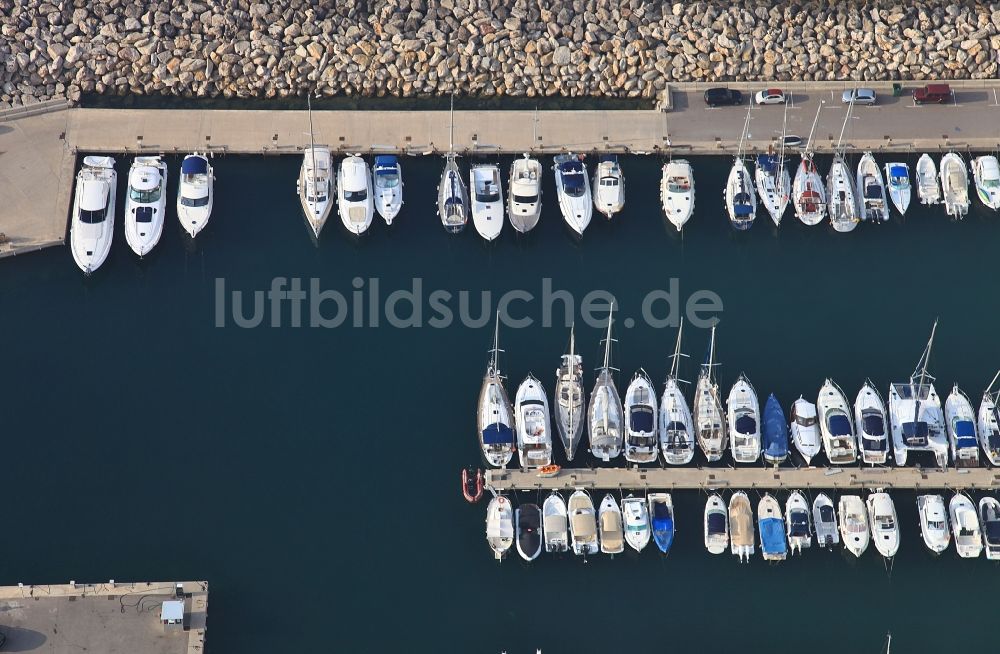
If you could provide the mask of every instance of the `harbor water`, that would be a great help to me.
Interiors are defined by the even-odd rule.
[[[298,157],[215,157],[216,205],[209,227],[192,243],[182,234],[172,206],[180,157],[170,157],[170,200],[164,236],[152,255],[138,261],[125,244],[120,208],[112,255],[92,278],[82,276],[65,247],[0,262],[0,322],[7,496],[0,584],[194,577],[210,581],[213,596],[208,643],[212,654],[342,651],[475,652],[729,652],[742,649],[879,652],[890,629],[898,652],[986,651],[996,636],[982,610],[992,604],[1000,570],[984,559],[958,560],[953,548],[935,559],[922,546],[912,491],[894,492],[903,541],[890,572],[872,547],[859,561],[841,551],[813,551],[777,565],[706,554],[702,542],[703,492],[675,492],[678,534],[668,559],[652,552],[582,560],[545,555],[529,566],[513,556],[497,564],[484,539],[485,503],[470,506],[460,496],[459,469],[480,464],[474,414],[499,296],[514,290],[534,297],[510,302],[509,312],[534,324],[500,329],[501,363],[509,394],[532,371],[549,391],[570,331],[562,313],[567,296],[576,305],[577,337],[590,392],[604,320],[588,325],[580,313],[586,294],[604,289],[617,299],[615,364],[620,391],[641,366],[661,388],[677,330],[642,318],[643,301],[657,290],[677,290],[653,307],[659,318],[703,291],[718,296],[717,371],[724,393],[744,371],[762,397],[775,393],[786,410],[800,394],[813,399],[826,376],[835,379],[852,399],[867,376],[882,390],[910,376],[937,316],[940,320],[931,366],[942,399],[957,381],[975,403],[1000,364],[995,256],[1000,219],[974,199],[969,217],[950,222],[941,208],[912,204],[904,220],[836,235],[828,225],[805,227],[789,213],[777,231],[761,206],[751,231],[736,234],[727,222],[721,194],[731,158],[695,157],[696,213],[681,237],[661,216],[658,194],[661,159],[623,156],[627,208],[610,223],[597,213],[582,241],[572,239],[559,216],[548,157],[541,224],[525,237],[507,227],[499,242],[487,246],[470,226],[459,236],[446,235],[433,210],[440,157],[404,158],[405,207],[390,229],[377,218],[368,235],[351,239],[333,214],[317,246],[310,238],[295,193]],[[253,325],[254,294],[293,286],[346,299],[342,325],[310,326],[308,301],[296,326],[291,306],[262,297],[259,324]],[[393,326],[411,314],[402,301],[393,320],[380,308],[394,291],[413,291],[415,279],[423,296],[421,326]],[[683,378],[693,380],[709,339],[707,328],[685,328]],[[447,292],[455,320],[432,326],[434,291]],[[545,322],[544,289],[562,293],[548,327]],[[332,322],[340,306],[334,298],[320,306],[321,322]],[[118,157],[121,200],[129,161]],[[536,493],[518,493],[516,503],[542,500]],[[240,320],[234,318],[233,291],[242,297]],[[460,317],[463,290],[472,319]]]

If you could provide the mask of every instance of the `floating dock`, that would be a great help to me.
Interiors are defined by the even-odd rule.
[[[1000,469],[983,468],[951,469],[946,470],[910,467],[882,468],[861,467],[799,468],[711,468],[707,467],[645,468],[632,467],[628,468],[564,468],[553,477],[539,477],[536,470],[492,469],[485,472],[485,486],[498,492],[545,490],[593,489],[598,490],[674,490],[827,489],[854,490],[879,488],[890,489],[924,489],[983,490],[1000,488]]]
[[[208,595],[208,582],[111,583],[98,584],[26,585],[0,587],[0,633],[7,638],[1,651],[58,654],[69,652],[91,652],[103,654],[203,654],[205,647]]]

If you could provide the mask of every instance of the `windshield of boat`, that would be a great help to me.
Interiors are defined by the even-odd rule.
[[[982,186],[989,189],[1000,188],[1000,179],[982,179]]]
[[[614,177],[603,177],[600,181],[601,186],[609,187],[613,187],[618,186],[618,179]]]
[[[376,177],[377,182],[380,187],[387,188],[393,188],[399,185],[399,178],[394,170],[390,171],[379,170]]]
[[[209,201],[208,195],[204,197],[198,198],[188,198],[182,196],[181,201],[181,206],[194,207],[200,207],[207,206]]]
[[[79,217],[81,223],[88,224],[97,224],[103,222],[107,214],[107,206],[105,208],[94,210],[81,209]]]
[[[159,201],[160,197],[160,188],[158,187],[145,191],[139,190],[132,187],[130,189],[130,197],[133,201],[141,203],[153,203]]]
[[[538,199],[538,195],[530,195],[528,196],[515,194],[513,197],[514,203],[527,204],[534,204]]]
[[[796,424],[803,427],[809,427],[817,425],[817,416],[804,416],[796,415],[795,420]]]
[[[673,177],[668,180],[668,190],[672,193],[682,193],[690,190],[690,185],[688,179],[683,177]]]
[[[345,201],[350,202],[364,202],[367,198],[367,189],[362,189],[357,191],[349,191],[345,190],[344,195]]]
[[[476,191],[476,200],[481,203],[492,203],[498,201],[500,198],[499,190],[494,186],[490,185],[483,189]]]

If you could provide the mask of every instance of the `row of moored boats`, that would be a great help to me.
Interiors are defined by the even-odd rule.
[[[609,316],[603,359],[588,402],[584,388],[582,358],[577,352],[572,331],[569,349],[557,371],[551,411],[548,396],[540,380],[530,373],[518,387],[513,404],[509,401],[498,363],[498,329],[479,397],[478,428],[481,451],[489,466],[506,468],[516,456],[521,469],[541,469],[554,463],[552,419],[567,459],[572,461],[587,429],[590,454],[604,462],[622,459],[631,464],[690,464],[699,448],[708,462],[721,461],[728,450],[734,463],[779,465],[789,458],[791,443],[808,465],[823,452],[831,465],[890,464],[890,450],[895,465],[904,465],[925,457],[935,466],[979,467],[981,452],[992,466],[1000,466],[1000,418],[997,406],[996,376],[988,386],[976,412],[968,396],[955,384],[943,404],[927,369],[937,324],[909,381],[890,383],[887,404],[873,383],[866,380],[852,403],[833,379],[825,379],[814,403],[801,396],[792,404],[789,417],[773,393],[763,405],[748,378],[741,374],[724,400],[715,375],[715,328],[695,386],[693,405],[687,403],[678,374],[683,326],[679,328],[670,371],[660,397],[645,370],[635,372],[622,400],[616,386],[610,360],[612,320]]]
[[[830,549],[842,543],[844,549],[859,558],[871,544],[884,558],[891,559],[898,552],[901,536],[895,505],[889,494],[880,490],[863,497],[858,494],[841,494],[836,505],[828,495],[820,492],[810,504],[802,491],[792,491],[783,505],[771,494],[763,495],[757,506],[756,521],[749,496],[743,491],[734,492],[727,503],[717,492],[708,496],[703,515],[704,547],[710,554],[722,554],[728,550],[742,561],[749,561],[758,546],[765,561],[779,561],[813,546]],[[487,509],[486,538],[497,559],[503,558],[513,547],[526,562],[538,558],[542,552],[557,553],[572,551],[575,555],[621,554],[627,546],[639,553],[652,541],[660,552],[669,554],[677,527],[671,493],[653,492],[642,498],[630,495],[619,502],[611,493],[605,495],[597,508],[586,490],[576,490],[566,499],[554,490],[540,507],[530,503],[513,508],[510,498],[502,494],[494,495]],[[954,539],[956,553],[963,558],[978,558],[984,550],[987,559],[1000,560],[1000,502],[992,496],[984,496],[977,505],[964,493],[955,493],[947,504],[940,494],[919,495],[916,500],[922,541],[933,554],[943,553]]]

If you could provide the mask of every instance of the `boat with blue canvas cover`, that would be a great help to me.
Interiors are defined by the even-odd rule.
[[[744,153],[744,144],[749,125],[750,113],[753,103],[750,103],[740,139],[737,153],[728,176],[724,192],[724,196],[728,214],[732,226],[739,231],[744,231],[749,229],[753,223],[755,216],[757,200],[752,179],[743,159]]]
[[[905,216],[907,210],[911,200],[912,190],[909,175],[909,169],[907,164],[902,162],[892,162],[885,165],[885,173],[888,193],[891,200],[901,215]]]
[[[704,516],[704,538],[706,550],[712,554],[722,554],[729,546],[729,524],[727,507],[722,498],[714,493],[707,499]]]
[[[177,199],[177,214],[183,229],[193,238],[206,226],[212,212],[214,197],[214,176],[213,169],[205,155],[196,152],[185,157],[182,163]]]
[[[653,539],[660,551],[665,554],[669,552],[673,542],[675,529],[672,499],[670,493],[651,493],[648,497],[652,528]]]
[[[1000,503],[995,498],[987,496],[981,499],[978,505],[980,525],[986,557],[989,560],[1000,560]]]
[[[789,451],[789,431],[783,410],[775,395],[771,394],[765,402],[762,440],[763,452],[763,457],[766,462],[773,465],[778,465],[787,459]]]
[[[785,527],[780,505],[772,495],[766,494],[761,500],[758,506],[758,526],[760,534],[762,555],[766,561],[782,561],[787,557],[787,549]]]
[[[376,155],[373,166],[374,192],[375,209],[388,225],[391,225],[401,209],[403,202],[403,188],[402,173],[398,158],[394,155]]]
[[[853,426],[849,417],[850,407],[843,392],[835,382],[828,377],[821,388],[817,401],[817,407],[820,417],[820,429],[822,436],[824,448],[830,463],[837,465],[845,465],[854,463],[857,458],[857,448]]]
[[[976,431],[976,417],[971,403],[967,395],[960,389],[956,382],[945,403],[945,415],[951,450],[952,459],[957,467],[979,467],[979,444]]]
[[[483,456],[489,465],[495,467],[503,467],[510,463],[515,450],[514,416],[512,407],[505,389],[498,362],[498,337],[499,317],[497,317],[491,358],[483,381],[479,398],[477,416],[479,439]]]
[[[591,191],[586,166],[577,155],[570,153],[554,157],[554,169],[558,201],[563,218],[577,236],[581,236],[591,221],[593,210]]]
[[[866,380],[855,401],[855,420],[861,458],[864,463],[875,465],[885,464],[887,460],[888,440],[885,406],[881,396],[870,380]]]

